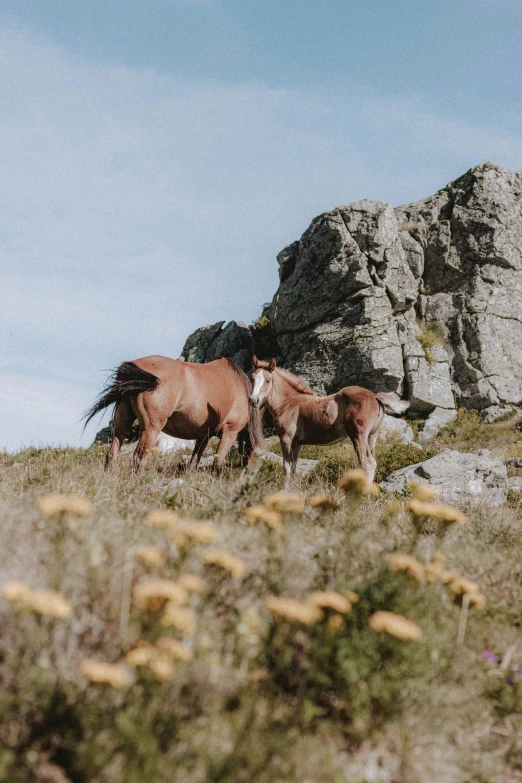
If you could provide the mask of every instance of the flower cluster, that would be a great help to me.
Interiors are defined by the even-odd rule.
[[[431,501],[437,498],[438,494],[436,490],[427,483],[423,482],[412,481],[409,483],[409,487],[412,493],[413,497],[417,500],[424,502]]]
[[[246,571],[246,565],[241,559],[224,550],[209,550],[202,555],[202,562],[206,565],[218,567],[228,572],[233,577],[239,579],[245,575]]]
[[[335,501],[331,499],[324,495],[316,494],[310,496],[308,501],[310,505],[314,508],[319,508],[323,510],[335,510],[339,508],[339,504]]]
[[[132,684],[133,680],[132,674],[128,667],[123,664],[115,663],[110,663],[87,659],[83,661],[79,664],[79,670],[90,682],[100,684],[108,684],[116,688],[120,688]]]
[[[68,600],[59,592],[51,590],[31,590],[24,582],[13,581],[5,584],[2,590],[3,597],[21,608],[25,608],[37,614],[52,617],[59,619],[67,619],[71,618],[73,613],[72,606]]]
[[[388,556],[388,565],[391,570],[395,572],[403,572],[410,578],[420,583],[424,582],[425,576],[425,567],[415,557],[405,554],[397,553],[393,553]]]
[[[133,649],[129,650],[125,657],[127,663],[133,668],[142,667],[148,667],[158,681],[166,681],[171,680],[175,672],[175,664],[180,661],[187,662],[193,660],[193,652],[179,640],[169,637],[162,637],[154,645],[144,640],[140,640]]]
[[[410,640],[417,643],[421,641],[423,634],[422,629],[413,621],[401,615],[386,611],[378,611],[370,616],[368,623],[371,629],[380,633],[385,633],[401,640]]]
[[[92,506],[90,502],[84,498],[71,494],[64,494],[52,493],[43,496],[39,499],[38,504],[39,509],[43,516],[49,519],[58,515],[67,514],[78,517],[84,517],[89,516],[92,512]]]
[[[333,629],[338,630],[344,627],[344,620],[342,616],[350,612],[353,604],[358,600],[358,596],[350,590],[344,595],[333,590],[313,591],[308,598],[301,600],[273,596],[269,596],[265,601],[265,607],[273,614],[289,622],[307,625],[312,625],[328,617],[328,625]]]
[[[420,500],[414,498],[408,502],[406,507],[414,517],[421,519],[431,518],[444,524],[450,524],[454,523],[461,524],[467,522],[467,517],[461,511],[450,505],[433,503]]]
[[[338,486],[347,494],[357,497],[357,496],[370,495],[378,496],[380,492],[378,485],[375,483],[370,483],[365,472],[360,469],[348,469],[338,481]]]
[[[135,558],[147,567],[157,567],[161,568],[165,565],[166,559],[165,555],[160,548],[149,546],[137,546],[134,551]]]

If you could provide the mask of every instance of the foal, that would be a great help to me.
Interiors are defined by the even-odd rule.
[[[253,390],[249,400],[258,408],[265,404],[273,417],[275,429],[280,439],[283,455],[285,478],[285,490],[289,489],[294,479],[296,464],[302,445],[324,445],[336,443],[350,436],[362,469],[366,473],[369,483],[373,482],[376,466],[375,445],[385,412],[397,414],[402,413],[409,407],[409,402],[397,400],[393,394],[380,393],[376,394],[364,388],[356,386],[345,387],[335,394],[325,397],[319,397],[300,379],[287,370],[277,367],[274,358],[270,362],[260,361],[254,355],[253,360]]]

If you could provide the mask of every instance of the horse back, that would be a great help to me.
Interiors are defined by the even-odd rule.
[[[210,419],[212,428],[220,426],[226,418],[233,417],[248,420],[249,407],[248,394],[239,374],[226,359],[219,359],[206,363],[194,363],[177,360],[162,356],[155,355],[138,359],[133,362],[141,368],[161,379],[157,390],[153,392],[155,404],[160,406],[170,416],[178,412],[190,411],[190,418],[202,426]]]

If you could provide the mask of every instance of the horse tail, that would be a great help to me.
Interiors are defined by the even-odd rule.
[[[263,432],[262,423],[262,417],[259,409],[253,407],[249,402],[249,419],[246,428],[247,434],[252,448],[266,449],[266,445]],[[249,401],[249,399],[253,389],[252,382],[243,370],[231,359],[227,359],[229,366],[233,369],[243,385]]]
[[[153,391],[157,388],[160,382],[158,377],[142,369],[133,362],[123,362],[112,374],[107,385],[102,391],[92,406],[84,413],[85,423],[84,428],[94,416],[112,404],[117,404],[132,399],[142,392]]]
[[[379,393],[374,395],[377,400],[382,406],[386,413],[398,415],[403,413],[410,407],[410,403],[406,401],[398,399],[393,393]]]

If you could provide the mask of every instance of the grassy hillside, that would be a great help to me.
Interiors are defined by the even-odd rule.
[[[285,513],[280,527],[248,522],[244,510],[282,488],[280,467],[260,462],[249,475],[232,466],[221,478],[206,470],[185,477],[178,456],[152,455],[143,473],[133,475],[127,454],[110,477],[103,473],[104,446],[85,450],[33,449],[0,457],[0,586],[21,579],[32,589],[58,589],[72,606],[71,616],[59,619],[29,608],[26,602],[0,598],[0,780],[89,783],[331,783],[506,783],[522,780],[522,560],[522,512],[516,496],[503,509],[463,508],[469,519],[465,524],[415,520],[405,506],[408,499],[345,494],[335,485],[339,475],[354,463],[352,449],[339,446],[321,450],[319,467],[301,482],[305,510]],[[449,445],[464,451],[486,446],[505,457],[522,454],[517,420],[483,426],[475,415],[465,413],[433,443],[433,451]],[[423,631],[421,640],[402,639],[373,627],[372,614],[383,609],[409,618]],[[90,500],[92,511],[83,516],[38,508],[39,499],[50,493],[71,493]],[[379,446],[380,475],[420,457],[392,439]],[[463,597],[444,574],[448,571],[476,582],[487,601],[483,609],[471,604],[464,626]],[[145,524],[147,513],[161,508],[183,518],[209,521],[220,538],[210,543],[211,531],[173,521],[163,529]],[[186,588],[167,618],[160,585],[148,599],[140,585],[160,576]],[[412,555],[419,563],[406,572],[392,570],[391,552]],[[313,591],[336,590],[345,598],[314,599],[336,605],[319,609],[308,600]],[[85,660],[124,664],[104,674],[85,667]],[[308,499],[317,493],[332,499],[338,507],[312,506]],[[297,605],[264,604],[270,595],[304,600]],[[217,549],[233,554],[240,562],[211,555]],[[137,550],[145,545],[158,548],[160,554]],[[113,685],[90,680],[109,676]],[[203,577],[204,586],[185,574]]]

